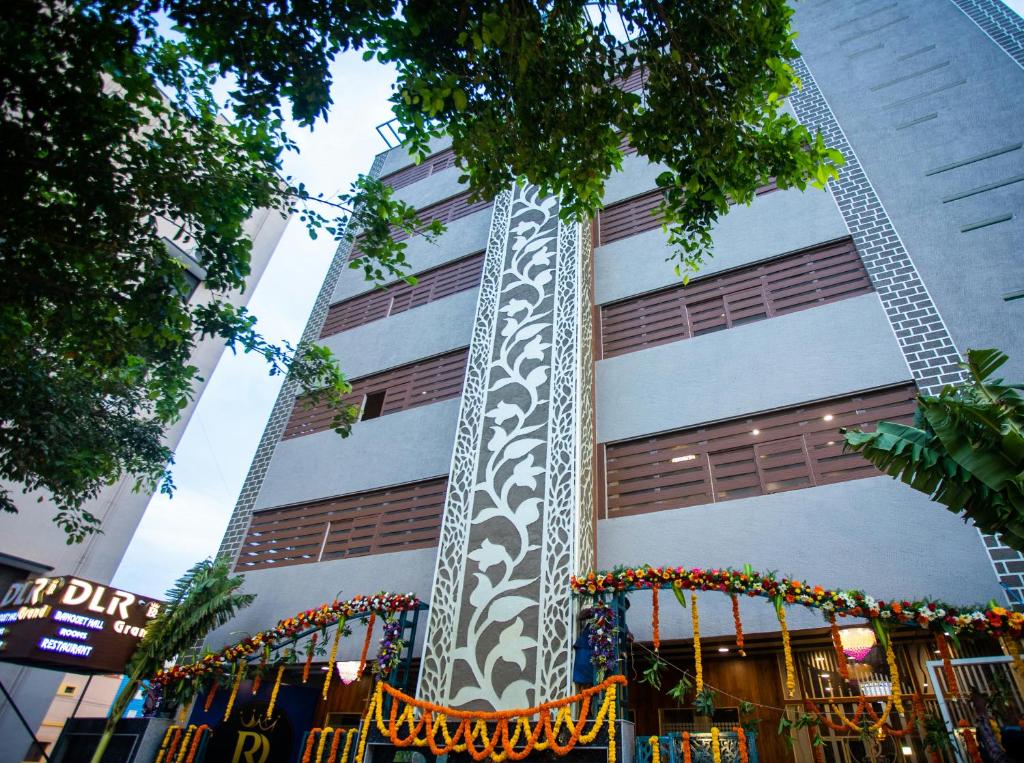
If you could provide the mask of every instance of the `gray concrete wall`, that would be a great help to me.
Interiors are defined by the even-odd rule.
[[[965,14],[949,1],[901,3],[862,20],[869,6],[843,6],[814,0],[795,4],[799,47],[871,180],[961,351],[971,347],[999,347],[1012,355],[1007,377],[1024,379],[1024,335],[1019,329],[1024,316],[1024,300],[1004,302],[1003,294],[1024,289],[1024,218],[1024,183],[1019,182],[946,204],[944,198],[1024,174],[1024,150],[1019,149],[930,176],[933,169],[1024,141],[1024,70],[989,39]],[[1011,220],[964,233],[962,227],[1012,213]],[[841,32],[830,30],[842,22]]]
[[[409,273],[415,274],[483,250],[486,246],[492,211],[490,207],[449,223],[446,232],[434,243],[429,243],[419,235],[407,240],[408,247],[405,252],[409,265]],[[332,298],[332,303],[340,301],[376,288],[375,284],[367,281],[361,268],[346,270],[340,277]]]
[[[253,632],[270,628],[281,619],[292,616],[301,611],[332,601],[337,597],[347,599],[359,594],[372,594],[382,590],[398,593],[414,593],[425,601],[429,599],[437,548],[428,548],[387,554],[328,561],[312,565],[295,565],[274,569],[258,570],[246,573],[243,591],[256,594],[256,601],[224,627],[210,634],[206,641],[208,646],[217,649],[239,640],[239,634],[231,635],[233,631]],[[357,624],[352,637],[342,640],[338,653],[338,660],[359,660],[365,630]],[[426,619],[422,613],[415,653],[421,652],[421,641]],[[375,656],[378,644],[372,643],[370,654]],[[380,629],[379,622],[375,629],[379,637]],[[316,661],[326,661],[326,657],[318,657]]]
[[[624,156],[622,171],[612,174],[607,181],[603,198],[604,205],[609,205],[616,202],[655,188],[657,176],[666,169],[664,165],[652,163],[636,154]]]
[[[413,408],[355,424],[350,438],[342,438],[331,430],[282,441],[276,449],[255,505],[256,510],[368,490],[446,475],[449,471],[460,400],[454,399]]]
[[[707,275],[847,236],[848,231],[829,191],[791,189],[770,193],[757,198],[748,206],[735,206],[715,225],[713,257],[707,260],[699,275]],[[666,261],[673,251],[667,244],[667,236],[658,228],[599,247],[595,252],[596,302],[602,304],[678,283],[673,263]]]
[[[385,320],[374,321],[328,337],[322,341],[339,359],[349,378],[356,378],[467,346],[470,342],[478,289],[470,289],[392,316]]]
[[[877,599],[937,597],[963,606],[1002,597],[976,531],[927,497],[889,478],[877,477],[775,494],[599,521],[599,567],[649,564],[691,567],[740,567],[748,563],[760,571],[774,570],[780,575],[803,579],[812,585],[860,589]],[[730,603],[725,595],[711,592],[700,594],[702,635],[713,636],[733,633]],[[742,612],[745,633],[778,631],[778,625],[770,602],[742,597]],[[661,599],[661,632],[675,638],[690,638],[689,617],[669,594]],[[642,640],[651,638],[649,594],[634,595],[629,615],[629,628]],[[787,620],[793,629],[825,626],[822,616],[794,605],[787,610]]]
[[[597,365],[597,428],[599,441],[606,442],[703,423],[907,381],[911,376],[875,294],[866,294],[838,302],[600,361]]]

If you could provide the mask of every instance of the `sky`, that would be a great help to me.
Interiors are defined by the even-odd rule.
[[[160,596],[190,565],[216,552],[283,379],[267,375],[267,363],[257,356],[225,354],[216,368],[177,449],[173,475],[178,488],[172,498],[154,495],[112,583],[117,586],[143,595]],[[302,151],[286,158],[286,173],[329,196],[347,189],[359,173],[368,171],[375,155],[387,147],[374,128],[392,117],[388,100],[394,70],[374,62],[363,62],[359,53],[342,54],[332,66],[334,103],[328,123],[319,122],[313,132],[296,127],[290,132]],[[292,219],[247,306],[259,318],[258,327],[269,340],[296,342],[300,337],[337,245],[327,235],[314,242],[298,219]]]
[[[225,354],[213,374],[177,449],[173,475],[178,488],[173,498],[155,495],[112,582],[116,586],[147,596],[160,596],[192,563],[215,554],[282,382],[279,377],[268,377],[266,363],[256,356]],[[347,188],[359,173],[369,169],[373,156],[387,147],[374,128],[391,117],[388,101],[394,69],[363,60],[358,52],[340,55],[332,67],[334,108],[329,122],[318,124],[313,132],[296,128],[291,132],[302,153],[288,157],[285,170],[311,188],[331,194]],[[313,242],[300,222],[292,219],[249,304],[265,337],[295,343],[301,334],[335,250],[335,243],[325,237]],[[1024,16],[1024,0],[1005,0],[1018,13]]]

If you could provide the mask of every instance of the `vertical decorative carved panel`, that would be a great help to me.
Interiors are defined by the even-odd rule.
[[[592,433],[589,279],[589,237],[578,225],[559,222],[557,198],[541,198],[534,187],[516,187],[496,198],[484,268],[442,528],[418,693],[421,698],[441,704],[474,709],[504,709],[529,706],[569,692],[573,614],[568,585],[569,576],[591,563],[593,555],[590,456]]]

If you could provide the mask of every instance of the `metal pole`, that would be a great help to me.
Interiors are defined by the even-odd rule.
[[[90,686],[93,675],[91,674],[87,677],[87,681],[81,692],[69,719],[75,718],[78,710]]]
[[[0,682],[0,690],[31,738],[34,744],[47,763],[49,763],[49,757],[46,752],[44,747],[39,741],[35,735],[33,730],[24,717],[1,681]]]

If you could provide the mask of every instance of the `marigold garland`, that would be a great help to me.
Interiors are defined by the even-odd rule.
[[[829,613],[829,620],[831,637],[836,656],[839,674],[845,680],[849,680],[849,667],[845,653],[842,646],[841,636],[836,621],[835,613]]]
[[[272,718],[273,712],[275,708],[278,695],[280,689],[285,668],[285,664],[283,662],[279,664],[269,702],[266,710],[265,717],[268,721]]]
[[[692,763],[692,754],[690,744],[690,733],[685,731],[682,734],[683,763]]]
[[[374,701],[378,696],[378,690],[375,689],[372,695],[371,703],[368,707],[363,719],[359,736],[359,743],[355,760],[359,763],[362,763],[365,759],[365,752],[368,734],[371,721],[372,712],[374,708]]]
[[[971,763],[984,763],[982,756],[973,732],[965,718],[958,722],[962,730],[962,734],[965,748]]]
[[[154,763],[161,763],[171,739],[175,732],[180,730],[176,727],[170,726],[166,731],[159,748]]]
[[[749,763],[749,753],[746,735],[744,728],[738,726],[735,730],[737,737],[737,744],[739,763]]]
[[[822,744],[814,744],[814,741],[812,737],[812,742],[811,744],[815,761],[815,763],[826,763],[823,749],[824,745]]]
[[[311,638],[303,671],[302,678],[302,682],[303,684],[307,683],[318,637],[318,633],[314,633]]]
[[[360,657],[360,662],[357,674],[357,678],[362,678],[366,667],[366,661],[372,637],[372,633],[376,618],[376,614],[372,613],[368,619],[364,643]]]
[[[651,763],[660,763],[660,741],[659,736],[649,736],[649,742],[651,753]]]
[[[320,730],[315,728],[310,730],[307,736],[306,743],[301,761],[301,763],[311,763],[312,752],[316,739],[316,735]]]
[[[700,627],[698,603],[696,592],[691,592],[691,613],[693,636],[695,667],[695,688],[696,694],[700,694],[704,689],[702,656],[700,638]]]
[[[892,639],[891,637],[886,640],[886,657],[889,669],[892,701],[898,715],[903,715],[904,712],[901,695],[900,678],[898,666],[892,644]]]
[[[936,634],[936,645],[942,660],[947,693],[951,697],[955,697],[959,696],[959,689],[956,677],[951,661],[951,654],[948,642],[944,634]]]
[[[328,691],[335,668],[335,664],[341,636],[344,630],[345,621],[343,618],[338,624],[332,644],[329,656],[327,670],[322,689],[322,698],[327,699],[328,695]]]
[[[1012,671],[1017,674],[1018,679],[1024,679],[1024,660],[1022,656],[1019,642],[1011,637],[1002,637],[1000,640],[1007,654],[1012,657]]]
[[[659,588],[652,588],[652,620],[653,646],[656,653],[660,651],[660,622],[659,599]]]
[[[252,684],[252,693],[253,695],[257,694],[261,684],[263,672],[265,671],[266,666],[269,656],[269,646],[265,648]]]
[[[344,733],[340,730],[336,732],[328,758],[326,763],[338,763],[338,756],[337,758],[338,748],[343,735],[345,739],[345,745],[341,754],[340,763],[346,763],[351,749],[351,742],[356,733],[356,729],[350,729]]]
[[[173,761],[184,730],[180,725],[173,728],[175,732],[167,751],[166,758],[167,763],[171,763]]]
[[[615,762],[615,720],[618,685],[627,683],[624,676],[616,675],[573,696],[529,708],[503,711],[470,711],[447,708],[413,698],[382,682],[377,683],[365,715],[358,759],[364,754],[367,727],[372,718],[381,734],[397,747],[428,747],[434,756],[457,752],[466,752],[479,763],[489,758],[496,763],[507,760],[522,761],[534,751],[550,750],[557,755],[567,754],[578,743],[591,744],[603,728],[608,732],[608,763]],[[590,714],[590,705],[594,697],[602,693],[603,697],[596,713]],[[564,744],[558,740],[563,727],[569,732],[569,738]],[[571,716],[572,706],[579,703],[579,717],[574,721]],[[389,715],[385,718],[385,692],[391,701]],[[458,723],[453,735],[448,728],[448,719]],[[496,725],[492,731],[487,727],[492,721]],[[552,723],[552,710],[556,714]]]
[[[185,734],[175,759],[175,763],[183,763],[186,754],[192,737],[194,735],[196,727],[195,725],[191,725],[186,729]]]
[[[744,636],[740,612],[739,600],[736,594],[730,594],[736,639],[736,645],[738,652],[741,657],[747,656],[744,649]]]
[[[204,712],[209,712],[211,707],[219,685],[219,682],[215,679],[212,683],[208,691],[204,705]]]
[[[794,698],[796,685],[794,660],[791,647],[790,636],[787,625],[786,615],[784,606],[780,603],[776,605],[776,611],[780,625],[782,638],[786,675],[786,687],[789,698]]]
[[[314,763],[322,763],[323,759],[323,753],[328,739],[335,731],[333,727],[327,726],[320,730],[320,736]]]
[[[196,729],[196,733],[190,750],[185,760],[185,763],[194,763],[199,749],[202,743],[205,733],[209,731],[210,727],[206,724],[203,724]]]
[[[236,700],[237,696],[245,671],[245,666],[243,662],[242,664],[237,665],[231,691],[227,703],[224,716],[225,722],[229,718]]]
[[[722,763],[721,749],[720,744],[720,738],[719,740],[720,733],[718,728],[713,726],[711,730],[711,742],[713,763]]]

